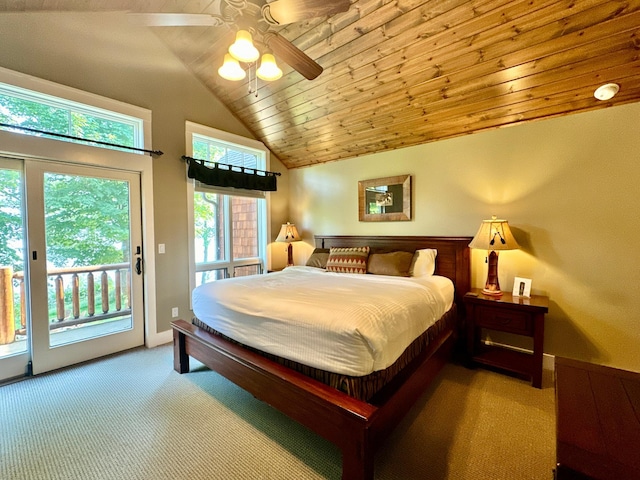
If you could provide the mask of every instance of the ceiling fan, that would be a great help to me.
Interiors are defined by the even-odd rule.
[[[288,40],[270,28],[322,16],[328,16],[347,11],[350,6],[350,0],[274,0],[270,1],[230,0],[215,0],[211,7],[214,13],[199,14],[177,13],[129,13],[130,20],[137,24],[154,27],[181,26],[229,26],[233,28],[250,28],[258,39],[279,58],[309,80],[315,79],[324,70],[321,66]]]

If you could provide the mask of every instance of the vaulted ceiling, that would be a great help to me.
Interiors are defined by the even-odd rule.
[[[235,25],[151,27],[161,40],[289,169],[434,141],[524,122],[582,112],[640,100],[640,0],[612,1],[584,0],[353,0],[347,11],[272,28],[322,66],[324,70],[315,80],[308,80],[280,60],[283,78],[269,83],[258,80],[257,94],[248,92],[248,81],[233,82],[222,79],[216,72],[234,36]],[[58,10],[212,14],[219,11],[221,1],[241,5],[244,0],[0,0],[0,12]],[[620,86],[619,94],[607,102],[595,99],[593,93],[597,87],[612,81]]]

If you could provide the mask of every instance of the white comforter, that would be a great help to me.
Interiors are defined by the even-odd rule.
[[[241,277],[203,284],[193,291],[193,310],[196,317],[216,330],[246,345],[320,369],[353,376],[362,376],[388,367],[398,358],[408,345],[446,312],[451,306],[453,299],[453,284],[448,278],[436,276],[412,278],[334,273],[311,267],[289,267],[282,271],[265,275]]]

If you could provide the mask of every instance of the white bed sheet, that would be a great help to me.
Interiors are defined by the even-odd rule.
[[[264,275],[240,277],[202,284],[193,291],[193,310],[196,317],[214,329],[235,340],[266,352],[317,368],[346,375],[360,376],[384,369],[393,364],[411,342],[427,329],[451,307],[454,295],[454,285],[448,278],[439,276],[415,277],[399,277],[334,273],[311,267],[299,266]]]

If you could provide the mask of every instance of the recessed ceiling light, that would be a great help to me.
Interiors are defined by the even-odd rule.
[[[594,93],[594,97],[599,100],[604,101],[609,100],[615,96],[618,92],[620,88],[618,84],[614,83],[608,83],[597,88]]]

